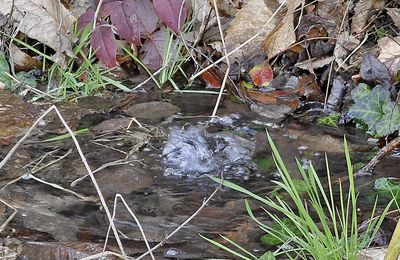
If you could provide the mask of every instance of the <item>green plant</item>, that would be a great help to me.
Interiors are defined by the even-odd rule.
[[[113,86],[123,91],[130,92],[131,90],[118,81],[113,79],[108,76],[112,69],[106,69],[100,65],[94,63],[95,59],[93,50],[89,46],[89,37],[91,29],[88,25],[82,32],[78,33],[75,28],[74,31],[79,40],[73,51],[76,58],[71,57],[67,58],[66,65],[62,66],[51,57],[43,52],[36,49],[23,41],[16,38],[12,38],[13,41],[33,52],[39,55],[45,60],[53,62],[48,71],[49,84],[46,91],[47,96],[52,95],[58,98],[78,98],[82,96],[87,96],[95,94],[108,86]],[[38,99],[46,95],[42,94],[35,97],[34,99]],[[57,87],[51,87],[51,83],[55,83]]]
[[[375,86],[372,90],[367,84],[361,83],[352,91],[352,96],[356,104],[350,107],[349,112],[358,122],[362,127],[366,127],[368,132],[373,135],[380,136],[384,136],[392,133],[400,129],[400,107],[397,103],[392,101],[390,92],[387,89],[380,85]]]
[[[327,116],[323,117],[322,117],[317,120],[318,124],[325,125],[335,127],[339,126],[338,125],[338,124],[340,117],[340,113],[336,112],[333,112]]]
[[[373,217],[376,207],[376,202],[372,212],[372,216],[369,222],[367,230],[364,234],[358,234],[357,203],[357,195],[354,183],[353,168],[346,139],[344,141],[349,186],[348,191],[344,191],[344,186],[340,182],[338,194],[334,194],[327,157],[326,160],[327,184],[325,188],[312,165],[305,171],[300,162],[296,160],[302,179],[307,191],[305,195],[301,196],[293,178],[289,173],[270,136],[268,134],[268,140],[273,152],[275,163],[281,177],[281,181],[275,181],[276,185],[286,191],[290,198],[290,202],[277,196],[273,198],[259,196],[229,181],[223,181],[222,185],[243,193],[264,204],[264,209],[276,226],[270,226],[259,221],[253,213],[249,201],[245,200],[246,209],[251,218],[268,234],[276,238],[283,244],[289,244],[293,249],[282,249],[287,247],[283,247],[272,253],[276,255],[285,254],[290,258],[303,259],[356,259],[357,254],[360,250],[369,246],[392,202],[387,205],[380,217]],[[255,256],[223,237],[226,241],[241,251],[235,251],[236,256],[245,259],[263,259]],[[207,239],[216,245],[230,252],[234,251],[221,243]],[[211,177],[215,182],[220,182],[219,178]],[[271,259],[271,251],[265,254]],[[285,216],[284,220],[279,216]]]

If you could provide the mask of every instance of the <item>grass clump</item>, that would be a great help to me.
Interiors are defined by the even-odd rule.
[[[250,216],[268,236],[269,240],[275,238],[274,242],[283,245],[274,252],[267,252],[259,258],[234,242],[225,237],[221,237],[236,249],[232,249],[214,240],[203,237],[208,241],[242,259],[273,259],[277,256],[283,254],[292,259],[349,259],[355,259],[360,250],[368,248],[393,200],[386,207],[380,217],[373,217],[376,209],[376,202],[372,211],[372,215],[366,232],[358,233],[359,222],[357,216],[357,193],[354,183],[353,168],[346,139],[344,141],[349,187],[345,191],[341,181],[338,185],[338,192],[334,192],[327,158],[326,157],[327,187],[324,186],[312,165],[305,170],[300,162],[296,160],[298,169],[301,174],[301,180],[304,185],[300,191],[296,180],[290,175],[269,134],[268,140],[273,152],[275,164],[281,176],[281,180],[273,182],[288,194],[288,198],[284,200],[280,196],[268,197],[262,197],[247,190],[229,181],[223,181],[222,185],[243,193],[264,204],[263,209],[274,222],[271,226],[261,222],[253,213],[249,201],[245,199],[245,206]],[[220,182],[219,178],[211,177],[215,181]]]

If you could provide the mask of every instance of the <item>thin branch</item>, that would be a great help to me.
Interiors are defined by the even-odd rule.
[[[230,68],[230,62],[227,51],[224,35],[222,29],[222,27],[219,14],[217,0],[213,0],[214,2],[215,12],[217,20],[218,26],[219,31],[221,39],[223,51],[224,51],[224,56],[226,57],[227,69],[224,76],[222,83],[217,100],[212,114],[212,118],[215,117],[224,91],[229,74]]]

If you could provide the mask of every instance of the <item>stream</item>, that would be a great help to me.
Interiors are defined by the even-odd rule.
[[[115,193],[121,194],[140,222],[151,246],[156,245],[194,213],[218,186],[209,176],[221,176],[261,196],[265,196],[277,187],[271,180],[280,180],[267,141],[266,129],[268,130],[292,174],[299,177],[295,162],[296,157],[306,167],[311,161],[324,180],[325,172],[325,152],[328,157],[334,181],[347,175],[343,147],[343,135],[349,140],[353,163],[366,162],[374,154],[373,147],[366,143],[366,136],[354,128],[334,128],[286,119],[282,124],[275,120],[269,120],[251,111],[248,106],[226,100],[219,109],[220,118],[211,120],[207,116],[211,114],[215,97],[205,100],[204,95],[168,95],[162,100],[130,105],[117,113],[108,113],[110,105],[103,99],[88,100],[79,105],[60,105],[60,111],[74,130],[87,127],[91,130],[77,135],[82,150],[92,170],[101,169],[94,173],[109,208],[113,210]],[[97,198],[97,194],[75,147],[70,138],[54,141],[46,140],[65,132],[54,114],[46,118],[0,171],[0,199],[12,206],[18,211],[1,234],[0,258],[11,259],[78,259],[101,251],[108,228],[107,218]],[[248,215],[244,207],[244,195],[226,188],[222,188],[189,224],[154,252],[157,259],[184,259],[231,258],[233,257],[202,239],[199,234],[221,241],[219,234],[229,238],[259,256],[268,249],[259,239],[263,233]],[[19,100],[1,95],[0,101],[2,129],[0,139],[1,148],[0,159],[4,157],[14,144],[48,105],[34,106]],[[115,223],[127,254],[136,258],[147,251],[137,224],[119,201],[116,207]],[[390,156],[378,166],[372,178],[366,177],[355,180],[360,188],[360,216],[367,219],[374,201],[368,195],[373,185],[373,180],[380,177],[398,176],[399,158]],[[265,223],[272,223],[256,203],[251,203],[255,213]],[[0,203],[1,223],[11,216],[13,210]],[[111,234],[108,249],[118,252],[117,245]],[[69,190],[61,190],[47,183],[55,184]],[[11,122],[6,116],[16,119]],[[383,206],[386,200],[381,200]]]

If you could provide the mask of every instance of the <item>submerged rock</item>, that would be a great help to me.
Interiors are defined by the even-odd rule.
[[[165,118],[169,117],[179,112],[180,112],[180,108],[176,106],[166,102],[153,101],[151,102],[134,104],[123,111],[128,115],[134,117],[138,119],[146,120],[154,123],[161,122]]]
[[[228,132],[208,133],[203,126],[192,126],[186,129],[182,129],[174,126],[170,130],[169,137],[162,153],[164,157],[165,175],[190,176],[194,176],[207,173],[224,172],[228,174],[240,175],[247,174],[256,167],[252,160],[252,155],[255,148],[255,144],[248,140]]]

